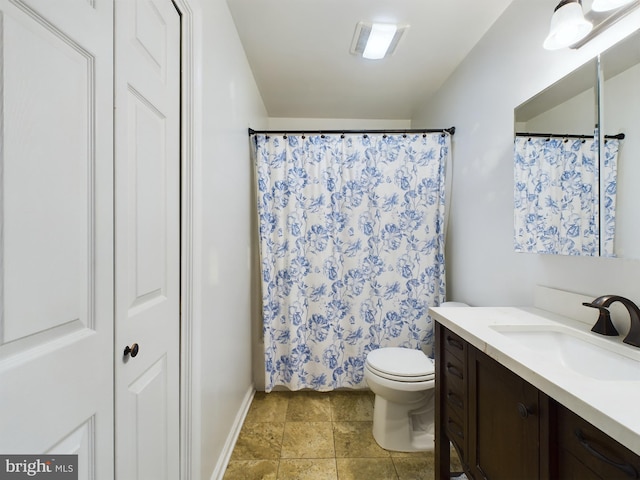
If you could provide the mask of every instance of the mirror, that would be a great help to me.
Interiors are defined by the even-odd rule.
[[[592,60],[515,109],[514,176],[514,247],[517,252],[595,256],[600,254],[598,166],[597,119],[597,62]]]
[[[585,182],[579,185],[582,198],[568,198],[571,191],[576,191],[576,185],[572,185],[559,198],[561,209],[573,202],[571,213],[573,230],[556,231],[555,224],[536,226],[536,233],[532,234],[530,225],[517,217],[540,215],[525,203],[518,195],[518,135],[516,139],[514,178],[516,182],[515,203],[515,239],[516,251],[578,255],[603,256],[640,259],[640,224],[637,219],[640,208],[640,194],[635,193],[634,179],[640,179],[640,162],[636,159],[640,153],[640,32],[636,32],[589,62],[568,75],[515,109],[515,132],[529,135],[545,156],[553,146],[569,144],[586,165],[592,152],[595,170],[586,172],[572,166],[564,168]],[[604,140],[601,147],[594,137],[598,135],[597,124],[602,125]],[[556,234],[556,243],[549,242],[549,231]],[[556,207],[558,201],[547,196],[546,201]],[[543,182],[537,181],[541,185],[528,186],[539,191]],[[584,142],[581,152],[575,139]],[[591,153],[584,144],[592,142]],[[586,181],[591,175],[594,181],[591,185]],[[590,189],[589,198],[583,195]],[[591,209],[585,206],[593,202]]]
[[[640,192],[634,180],[640,181],[640,30],[601,54],[601,84],[602,106],[600,114],[603,127],[606,131],[625,133],[625,138],[620,144],[618,155],[618,172],[615,232],[613,250],[616,257],[636,259],[640,259],[640,223],[638,219],[640,212]]]

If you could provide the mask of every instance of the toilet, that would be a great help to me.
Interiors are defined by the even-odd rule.
[[[367,356],[364,371],[365,380],[375,396],[373,426],[373,436],[377,443],[386,450],[405,452],[427,451],[434,449],[435,367],[434,361],[420,350],[400,347],[386,347],[371,351]],[[469,305],[458,302],[444,302],[440,307],[460,307]]]

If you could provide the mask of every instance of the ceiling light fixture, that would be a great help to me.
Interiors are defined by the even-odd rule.
[[[408,29],[408,25],[402,26],[391,24],[363,22],[359,22],[356,27],[350,50],[352,54],[360,55],[364,58],[371,59],[380,59],[393,54],[404,33]]]
[[[603,12],[613,10],[624,6],[633,2],[635,0],[594,0],[591,9],[596,12]]]
[[[543,43],[543,47],[548,50],[554,50],[570,46],[587,36],[593,27],[592,23],[586,20],[583,13],[581,0],[562,0],[556,7],[552,16],[549,34]]]

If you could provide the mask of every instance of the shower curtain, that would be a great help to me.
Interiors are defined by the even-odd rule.
[[[450,135],[446,133],[396,135],[369,134],[307,135],[255,135],[254,156],[256,170],[262,283],[263,325],[266,370],[265,387],[267,392],[280,385],[292,390],[308,389],[327,391],[343,387],[364,389],[364,364],[368,351],[387,346],[429,349],[432,342],[432,324],[427,309],[444,301],[445,287],[444,250],[445,167],[450,150]]]
[[[607,140],[604,150],[606,159],[602,166],[598,165],[598,142],[596,138],[576,138],[516,136],[514,146],[514,243],[516,251],[523,252],[594,256],[612,254],[614,237],[617,140]],[[600,201],[600,175],[603,180],[603,202]]]
[[[601,224],[600,231],[602,240],[601,247],[601,256],[611,257],[615,257],[614,242],[615,241],[617,178],[617,173],[618,155],[620,143],[619,139],[606,139],[604,145],[603,151],[604,157],[602,177],[602,198],[601,205],[603,206],[604,214],[601,218]]]

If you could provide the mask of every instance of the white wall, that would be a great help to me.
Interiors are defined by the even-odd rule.
[[[272,130],[282,130],[286,129],[299,130],[305,129],[314,130],[319,130],[324,129],[328,130],[347,129],[359,130],[366,129],[400,129],[411,128],[411,119],[401,120],[369,119],[336,119],[282,118],[270,117],[268,121],[268,128]]]
[[[513,178],[512,161],[514,108],[640,26],[640,11],[634,12],[579,50],[544,51],[542,43],[548,31],[549,21],[557,0],[515,0],[439,91],[424,103],[414,116],[412,124],[416,128],[432,125],[455,125],[457,129],[453,139],[453,182],[449,229],[447,238],[448,298],[477,305],[532,305],[534,285],[540,284],[592,295],[618,293],[640,302],[640,262],[620,259],[586,258],[513,253]]]
[[[193,401],[194,417],[194,478],[208,480],[214,471],[219,472],[234,426],[249,392],[253,392],[251,364],[251,278],[251,185],[248,128],[263,129],[267,123],[266,113],[225,0],[193,0],[196,25],[196,69],[199,76],[195,101],[199,108],[201,117],[197,131],[199,149],[195,175],[196,179],[196,284],[198,303],[195,308],[193,359],[194,381]]]

